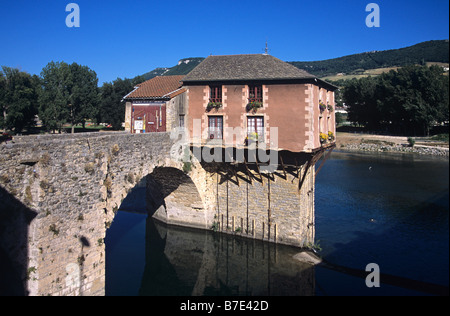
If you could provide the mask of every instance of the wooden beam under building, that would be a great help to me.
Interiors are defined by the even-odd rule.
[[[246,171],[250,180],[250,182],[253,186],[253,180],[252,182],[253,178],[252,180],[253,177],[248,167],[245,157],[244,158],[244,165],[246,169]]]
[[[239,187],[240,185],[236,169],[236,167],[232,167],[232,169],[234,173],[235,179],[236,177],[236,181],[238,185]]]
[[[317,175],[320,171],[323,166],[331,154],[334,149],[335,149],[336,145],[335,145],[331,147],[328,151],[321,163],[315,174],[315,178]]]
[[[284,173],[284,178],[287,179],[287,174],[285,169],[283,160],[281,154],[280,156],[281,166]]]
[[[306,168],[304,172],[301,181],[299,178],[299,182],[298,191],[300,191],[306,178],[306,176],[308,172],[310,167],[312,166],[314,167],[317,162],[320,158],[321,155],[323,154],[324,150],[320,150],[313,154],[311,157],[308,161]]]
[[[264,185],[264,183],[262,175],[260,171],[259,165],[257,161],[255,161],[256,167],[261,180],[262,185]]]

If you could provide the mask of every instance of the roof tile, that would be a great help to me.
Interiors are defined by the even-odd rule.
[[[183,83],[199,81],[220,81],[243,80],[272,80],[295,79],[304,79],[317,78],[309,73],[270,55],[262,54],[250,54],[248,55],[236,55],[210,56],[207,58],[183,78]]]
[[[184,92],[182,86],[181,81],[184,76],[182,75],[176,75],[172,76],[158,76],[144,82],[136,86],[135,90],[129,94],[123,99],[150,99],[154,98],[158,99],[163,98],[172,98],[180,93]]]

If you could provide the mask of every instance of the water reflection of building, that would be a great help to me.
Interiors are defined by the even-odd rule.
[[[297,261],[291,257],[299,250],[291,247],[215,233],[178,227],[168,227],[164,224],[156,223],[150,217],[147,221],[146,264],[139,295],[206,295],[210,296],[221,295],[278,296],[309,296],[315,294],[315,286],[314,267]]]

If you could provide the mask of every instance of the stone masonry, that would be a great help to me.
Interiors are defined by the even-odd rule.
[[[298,192],[298,178],[293,174],[282,175],[278,173],[263,176],[263,181],[257,181],[261,177],[255,173],[251,182],[243,181],[249,176],[238,169],[239,183],[227,173],[215,172],[193,158],[191,163],[185,163],[171,158],[171,152],[174,142],[168,133],[138,134],[120,133],[91,133],[87,134],[48,135],[17,137],[11,142],[0,144],[0,255],[3,267],[8,270],[0,274],[0,280],[8,282],[8,289],[19,295],[104,295],[105,277],[105,250],[104,239],[118,209],[130,190],[143,178],[147,177],[148,194],[156,210],[155,217],[169,224],[216,230],[250,237],[299,246],[314,242],[314,168],[309,168],[302,189]]]

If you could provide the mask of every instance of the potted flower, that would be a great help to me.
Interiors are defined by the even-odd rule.
[[[208,104],[207,103],[206,111],[208,112],[212,110],[212,109],[219,110],[222,106],[222,102],[215,102],[211,100],[210,100]]]
[[[247,104],[246,109],[247,112],[251,111],[255,114],[258,109],[263,107],[263,103],[261,102],[255,101],[251,101]]]
[[[252,132],[246,137],[245,141],[245,145],[248,146],[254,143],[258,143],[259,136],[258,133],[254,132]]]
[[[328,134],[328,140],[333,141],[335,140],[335,136],[333,132],[329,131]]]
[[[321,145],[322,144],[326,143],[328,139],[328,135],[324,133],[321,132],[319,135],[320,141]]]
[[[327,104],[327,108],[329,112],[333,112],[334,109],[332,105],[331,104]]]
[[[321,100],[319,103],[319,108],[321,113],[324,112],[327,107]]]

